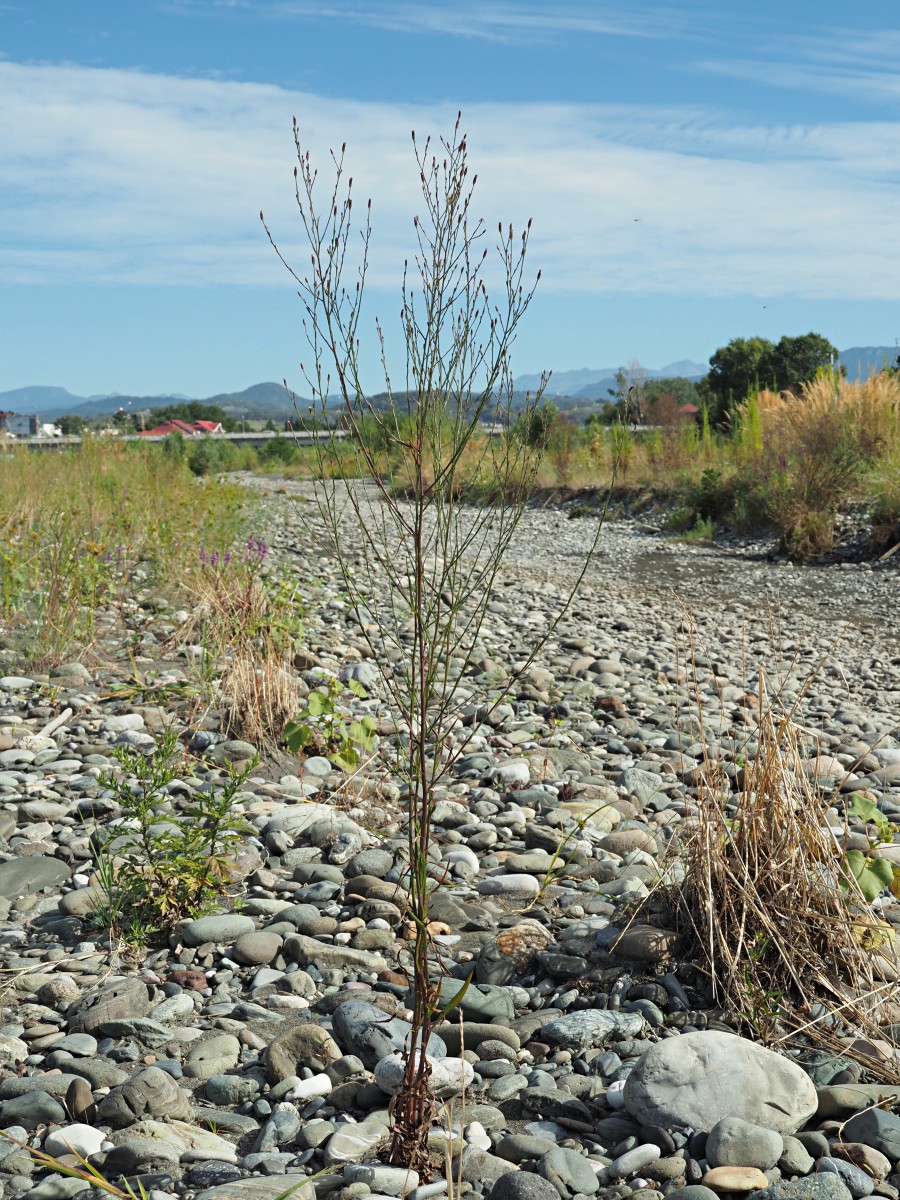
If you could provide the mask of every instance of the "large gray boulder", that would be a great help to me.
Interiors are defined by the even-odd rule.
[[[783,1057],[735,1035],[717,1031],[700,1031],[663,1040],[644,1054],[627,1079],[623,1093],[626,1110],[643,1125],[710,1131],[723,1117],[736,1117],[782,1134],[796,1133],[817,1110],[817,1092],[807,1073]]]

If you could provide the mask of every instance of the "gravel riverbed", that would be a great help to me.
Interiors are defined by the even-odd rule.
[[[835,795],[828,822],[842,823],[841,797],[862,791],[900,825],[900,640],[897,635],[898,566],[845,564],[800,568],[773,561],[766,543],[714,546],[674,542],[639,519],[607,523],[577,596],[522,679],[502,682],[562,605],[593,537],[593,523],[552,507],[527,509],[492,593],[472,672],[457,681],[464,752],[437,795],[435,873],[453,885],[437,887],[431,906],[449,1001],[473,975],[457,1013],[434,1031],[432,1085],[442,1105],[431,1181],[383,1165],[390,1105],[409,1010],[401,790],[385,762],[374,761],[352,781],[329,760],[265,753],[237,799],[253,830],[236,858],[235,904],[182,924],[167,944],[133,954],[97,928],[91,828],[121,815],[106,778],[116,744],[149,745],[174,723],[186,745],[185,768],[171,788],[170,819],[180,820],[194,793],[222,785],[226,763],[247,761],[256,749],[224,730],[221,709],[188,714],[186,705],[114,696],[132,665],[189,684],[198,662],[189,613],[150,591],[102,617],[99,641],[83,659],[36,675],[3,650],[0,662],[0,1130],[0,1196],[45,1199],[92,1193],[90,1184],[48,1174],[17,1141],[66,1157],[74,1149],[110,1178],[140,1179],[153,1200],[273,1200],[291,1186],[302,1200],[459,1193],[502,1200],[708,1199],[735,1194],[819,1200],[900,1196],[899,1058],[891,1036],[900,1016],[886,1005],[884,1037],[866,1044],[867,1069],[854,1056],[856,1033],[836,1023],[834,1052],[776,1053],[737,1033],[672,932],[637,923],[622,937],[623,911],[653,889],[664,861],[676,872],[679,835],[710,757],[733,780],[755,748],[759,670],[803,730],[804,770]],[[346,701],[377,720],[386,746],[392,721],[363,630],[351,612],[306,484],[244,479],[259,498],[255,535],[269,546],[269,568],[296,580],[309,605],[303,649],[292,665],[298,697],[332,675],[361,682],[369,694]],[[877,901],[887,922],[900,924],[888,893]],[[484,697],[500,689],[504,700],[485,718]],[[868,846],[869,830],[851,822],[849,836]],[[376,583],[364,621],[385,601]]]

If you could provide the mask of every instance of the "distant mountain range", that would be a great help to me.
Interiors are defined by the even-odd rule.
[[[78,415],[89,419],[112,414],[121,409],[133,412],[152,409],[197,399],[202,403],[221,407],[228,415],[252,419],[285,418],[294,414],[295,409],[283,384],[268,382],[254,385],[241,392],[217,394],[206,398],[197,398],[179,394],[148,396],[134,396],[115,393],[101,396],[81,397],[59,387],[31,386],[0,393],[0,409],[26,414],[38,414],[50,420],[69,414]],[[297,396],[297,403],[302,412],[309,401]]]
[[[297,395],[296,406],[282,383],[262,382],[239,392],[222,393],[203,398],[174,394],[151,396],[130,396],[117,393],[84,397],[72,394],[62,387],[29,386],[0,393],[0,410],[26,414],[37,414],[49,420],[68,414],[79,415],[89,419],[113,414],[121,408],[130,411],[149,410],[193,399],[222,408],[226,414],[237,418],[281,420],[305,411],[311,402]],[[609,400],[609,391],[615,391],[617,366],[554,372],[544,395],[588,402]],[[898,358],[898,346],[853,347],[840,352],[839,359],[851,381],[895,364]],[[680,359],[659,369],[644,368],[647,379],[681,377],[696,380],[707,374],[708,364]],[[540,375],[519,375],[515,380],[515,395],[536,391],[540,384]],[[331,397],[329,407],[339,406],[340,398]]]
[[[609,392],[617,389],[616,372],[624,368],[620,366],[553,372],[545,392],[546,396],[576,397],[591,400],[610,400]],[[681,377],[696,380],[706,375],[709,369],[709,365],[688,360],[679,360],[659,369],[643,368],[648,379]],[[540,385],[541,375],[518,375],[515,380],[515,392],[535,392]]]

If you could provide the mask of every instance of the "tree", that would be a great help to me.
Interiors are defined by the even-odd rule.
[[[714,423],[721,423],[750,393],[775,384],[774,377],[769,374],[775,344],[766,338],[752,337],[748,338],[734,338],[724,347],[718,348],[710,359],[710,369],[707,380],[715,401],[711,415]]]
[[[802,385],[812,380],[819,371],[832,365],[839,355],[837,349],[822,335],[812,332],[799,336],[783,336],[776,345],[766,338],[734,338],[724,347],[717,349],[710,359],[710,371],[705,380],[714,399],[711,409],[712,419],[719,424],[750,394],[766,388],[776,391],[799,391]]]
[[[74,414],[60,416],[56,422],[63,436],[76,436],[81,434],[84,430],[88,428],[88,422],[84,417]]]
[[[674,396],[679,405],[690,404],[700,406],[701,400],[697,381],[683,377],[648,378],[644,385],[644,399],[645,405],[650,405],[658,396],[665,395]]]
[[[798,392],[802,385],[812,380],[820,370],[832,367],[838,358],[838,350],[822,335],[811,332],[804,335],[793,337],[782,337],[771,353],[772,370],[777,383],[777,390]]]
[[[304,326],[312,357],[303,372],[317,412],[323,419],[328,393],[341,393],[346,440],[338,444],[327,427],[314,442],[321,468],[316,494],[351,605],[366,610],[377,587],[374,576],[387,581],[389,598],[362,627],[403,735],[396,742],[394,767],[406,787],[408,917],[414,931],[409,954],[412,1020],[404,1055],[404,1076],[392,1106],[391,1159],[429,1175],[428,1134],[435,1112],[426,1053],[432,1026],[460,1001],[467,985],[455,980],[448,995],[431,960],[440,956],[432,941],[428,902],[435,883],[430,855],[435,792],[467,745],[457,733],[461,712],[456,683],[473,665],[499,570],[533,484],[543,447],[528,445],[527,431],[544,388],[527,399],[522,422],[514,422],[510,349],[536,287],[524,275],[530,225],[520,234],[502,224],[496,237],[500,299],[492,302],[484,277],[489,250],[479,248],[487,229],[471,214],[475,178],[470,176],[459,117],[452,135],[436,147],[413,140],[423,211],[413,222],[418,251],[403,273],[400,310],[406,358],[402,390],[392,388],[380,325],[388,404],[376,404],[361,380],[358,333],[371,235],[371,205],[363,211],[360,242],[351,239],[351,183],[344,181],[344,151],[333,155],[335,174],[321,202],[316,170],[295,126],[295,197],[310,251],[305,275],[292,270],[266,227],[271,242],[292,277],[305,312]],[[500,502],[466,509],[462,502],[466,480],[488,479]],[[482,435],[482,419],[510,431],[498,439]],[[354,486],[359,475],[372,479],[368,488]],[[388,447],[383,454],[372,449],[375,440]],[[380,438],[370,437],[366,425],[376,427]]]

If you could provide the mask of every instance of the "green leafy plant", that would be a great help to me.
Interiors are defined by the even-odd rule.
[[[306,699],[304,710],[292,721],[285,726],[285,743],[292,753],[322,753],[347,771],[360,763],[361,756],[373,751],[375,743],[376,723],[374,718],[367,715],[356,718],[349,717],[341,707],[340,700],[344,688],[359,698],[365,698],[367,693],[358,681],[352,679],[344,686],[337,679],[331,678],[321,687],[310,692]]]
[[[884,858],[873,857],[860,850],[852,849],[845,853],[843,861],[843,874],[841,885],[846,892],[850,891],[852,878],[867,903],[872,903],[886,887],[896,895],[900,893],[900,868]],[[874,802],[857,793],[852,796],[847,810],[848,816],[876,827],[876,842],[880,844],[892,842],[895,828]]]
[[[251,827],[235,809],[235,796],[255,766],[255,761],[240,771],[230,770],[223,787],[198,792],[178,809],[168,788],[179,775],[177,735],[169,730],[150,755],[127,746],[117,747],[114,753],[125,774],[110,774],[104,780],[122,809],[122,820],[96,832],[97,889],[101,897],[96,919],[130,944],[143,945],[158,933],[168,932],[182,919],[204,914],[226,895],[234,874],[234,856]]]

